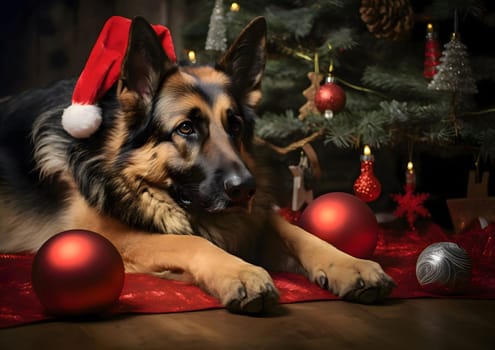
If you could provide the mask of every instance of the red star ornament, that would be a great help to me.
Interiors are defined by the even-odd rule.
[[[391,196],[394,201],[398,203],[396,210],[394,211],[394,215],[398,217],[405,217],[407,220],[411,229],[415,229],[414,224],[419,216],[424,217],[429,217],[430,215],[429,211],[424,206],[424,202],[429,198],[430,194],[428,193],[414,193],[411,186],[405,186],[405,194],[392,194]]]

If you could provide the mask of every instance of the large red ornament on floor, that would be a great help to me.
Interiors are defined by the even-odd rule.
[[[319,196],[310,204],[306,208],[303,212],[298,223],[301,227],[349,254],[359,258],[370,258],[376,247],[380,228],[374,214],[367,204],[355,196],[347,193],[339,192],[334,192]]]
[[[68,316],[95,314],[103,312],[112,306],[118,299],[122,290],[124,281],[124,268],[122,258],[112,243],[102,236],[94,232],[82,230],[71,230],[57,234],[44,243],[35,256],[32,268],[32,282],[33,288],[41,303],[49,314]]]

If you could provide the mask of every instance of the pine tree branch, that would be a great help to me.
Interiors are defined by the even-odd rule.
[[[323,129],[315,132],[309,136],[297,141],[290,144],[288,146],[282,147],[277,146],[265,140],[258,136],[255,136],[254,142],[257,144],[267,146],[276,152],[280,154],[286,154],[296,150],[303,147],[308,143],[313,141],[319,137],[323,135]]]
[[[480,116],[485,114],[494,113],[495,111],[495,107],[491,108],[478,111],[474,111],[461,113],[457,116],[459,117],[472,116]]]

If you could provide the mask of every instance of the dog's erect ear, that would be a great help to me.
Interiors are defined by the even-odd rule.
[[[148,104],[159,87],[159,85],[167,71],[176,66],[166,54],[154,30],[146,20],[140,17],[136,17],[131,23],[128,46],[122,66],[121,75],[122,85],[130,90],[135,91]]]
[[[266,57],[266,20],[262,17],[257,17],[248,24],[225,54],[218,64],[218,68],[231,77],[233,84],[233,92],[236,97],[241,99],[242,102],[252,107],[256,107],[259,103],[261,99],[261,81],[264,70]]]

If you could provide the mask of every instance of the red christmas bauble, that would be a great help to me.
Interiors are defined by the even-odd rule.
[[[307,231],[330,243],[341,250],[353,256],[360,258],[370,258],[376,247],[380,229],[374,214],[367,204],[355,196],[347,193],[339,192],[325,194],[320,196],[307,206],[300,218],[299,225]]]
[[[96,314],[107,310],[118,300],[124,284],[124,267],[122,259],[119,253],[109,240],[94,232],[82,230],[71,230],[57,234],[43,244],[35,256],[32,268],[32,283],[34,291],[47,312],[55,315],[70,316]]]
[[[374,174],[373,167],[373,162],[369,160],[361,161],[361,173],[354,183],[353,187],[355,195],[362,200],[366,202],[370,202],[376,200],[380,196],[381,192],[381,184]]]
[[[335,114],[340,112],[344,107],[346,102],[346,96],[344,90],[338,85],[332,82],[327,82],[319,88],[315,95],[314,101],[317,109],[322,113],[328,110],[330,110]]]

